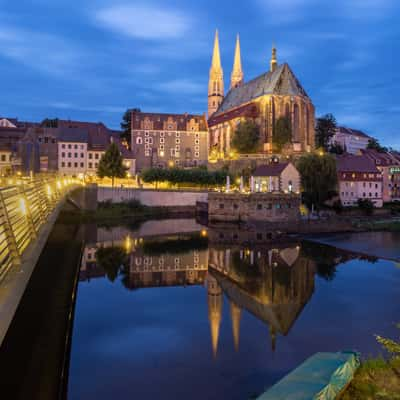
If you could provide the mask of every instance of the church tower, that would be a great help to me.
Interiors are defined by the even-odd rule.
[[[236,42],[234,58],[233,68],[231,76],[231,83],[230,88],[232,89],[237,87],[241,85],[243,82],[244,75],[243,74],[241,61],[240,42],[239,35],[237,35]]]
[[[212,62],[210,70],[209,78],[208,95],[208,118],[210,118],[214,112],[215,113],[222,101],[224,97],[224,91],[223,72],[221,64],[219,42],[218,33],[217,29],[215,36],[214,46],[212,58]]]
[[[278,63],[277,62],[277,51],[274,45],[273,44],[272,50],[272,54],[270,62],[270,71],[273,72],[274,72],[277,67]]]
[[[219,333],[220,326],[222,317],[222,303],[223,299],[222,290],[216,279],[208,272],[207,279],[208,305],[208,316],[210,325],[211,341],[212,346],[213,356],[216,357],[218,345]]]

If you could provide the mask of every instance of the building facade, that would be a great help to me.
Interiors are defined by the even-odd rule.
[[[389,152],[379,152],[373,149],[360,150],[360,153],[366,157],[372,160],[379,171],[381,172],[383,181],[382,180],[383,190],[382,196],[383,198],[383,202],[400,201],[400,160],[393,154]]]
[[[335,135],[331,139],[330,143],[340,145],[347,153],[354,154],[358,154],[360,150],[367,149],[368,143],[372,138],[363,132],[362,131],[345,127],[337,127]]]
[[[208,100],[208,122],[210,134],[209,144],[210,148],[210,154],[217,154],[217,158],[226,158],[232,153],[231,140],[238,124],[244,120],[253,120],[259,128],[260,136],[259,153],[276,153],[274,146],[274,136],[276,123],[279,118],[286,117],[290,121],[292,133],[291,140],[282,151],[292,154],[310,151],[314,148],[315,142],[315,110],[311,100],[293,73],[288,64],[277,65],[276,51],[273,47],[269,71],[247,82],[244,82],[240,56],[240,44],[237,38],[230,89],[226,95],[224,94],[223,77],[223,70],[221,64],[218,36],[218,31],[215,38],[211,67],[209,77]]]
[[[353,206],[357,206],[358,199],[367,199],[371,201],[375,207],[379,208],[383,206],[383,179],[382,174],[371,159],[365,156],[347,155],[337,157],[337,165],[338,183],[339,195],[342,205],[346,207]]]
[[[253,173],[254,185],[254,192],[273,192],[296,193],[300,193],[300,175],[298,171],[292,163],[288,162],[286,163],[273,163],[257,167]]]
[[[58,142],[58,170],[63,175],[84,176],[86,172],[87,168],[88,142],[88,134],[86,130],[75,128],[71,128],[61,132]]]
[[[173,166],[182,167],[193,167],[206,164],[208,159],[208,136],[207,123],[205,115],[173,114],[145,113],[134,110],[131,117],[132,131],[131,145],[133,154],[136,160],[136,167],[138,171],[152,167],[159,167],[164,168]]]

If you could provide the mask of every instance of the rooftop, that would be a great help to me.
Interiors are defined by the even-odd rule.
[[[353,172],[358,173],[356,172],[367,173],[380,173],[376,166],[373,160],[364,155],[357,155],[348,154],[342,155],[337,157],[337,172],[341,173],[344,172]]]
[[[217,116],[227,111],[249,102],[254,99],[268,94],[287,95],[302,96],[308,98],[307,94],[292,71],[287,63],[278,66],[273,72],[269,71],[242,85],[236,88],[231,89],[227,94],[213,117]]]
[[[338,126],[337,129],[337,133],[355,136],[371,139],[371,136],[370,136],[363,132],[359,130],[354,129],[342,126]]]
[[[283,171],[289,164],[290,163],[270,163],[272,164],[268,164],[262,165],[256,168],[256,169],[252,175],[255,176],[279,176]]]

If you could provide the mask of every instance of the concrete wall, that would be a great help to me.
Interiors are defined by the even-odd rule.
[[[140,189],[122,188],[98,187],[97,202],[110,201],[117,203],[132,200],[138,200],[145,206],[167,206],[171,207],[178,206],[195,206],[197,201],[207,201],[208,197],[208,192],[202,191],[172,191],[150,190]]]

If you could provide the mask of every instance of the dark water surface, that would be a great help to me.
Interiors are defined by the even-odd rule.
[[[400,306],[398,294],[400,283],[400,270],[394,262],[370,258],[331,247],[305,242],[292,242],[276,244],[263,243],[263,234],[223,232],[210,229],[206,232],[192,220],[148,222],[137,228],[89,229],[81,268],[75,313],[70,366],[68,396],[69,400],[112,399],[248,399],[260,393],[317,351],[358,350],[365,356],[381,353],[373,334],[397,338],[395,323],[400,322]],[[395,252],[400,244],[400,238],[394,235],[391,242]],[[380,233],[374,233],[373,242],[380,243]]]

